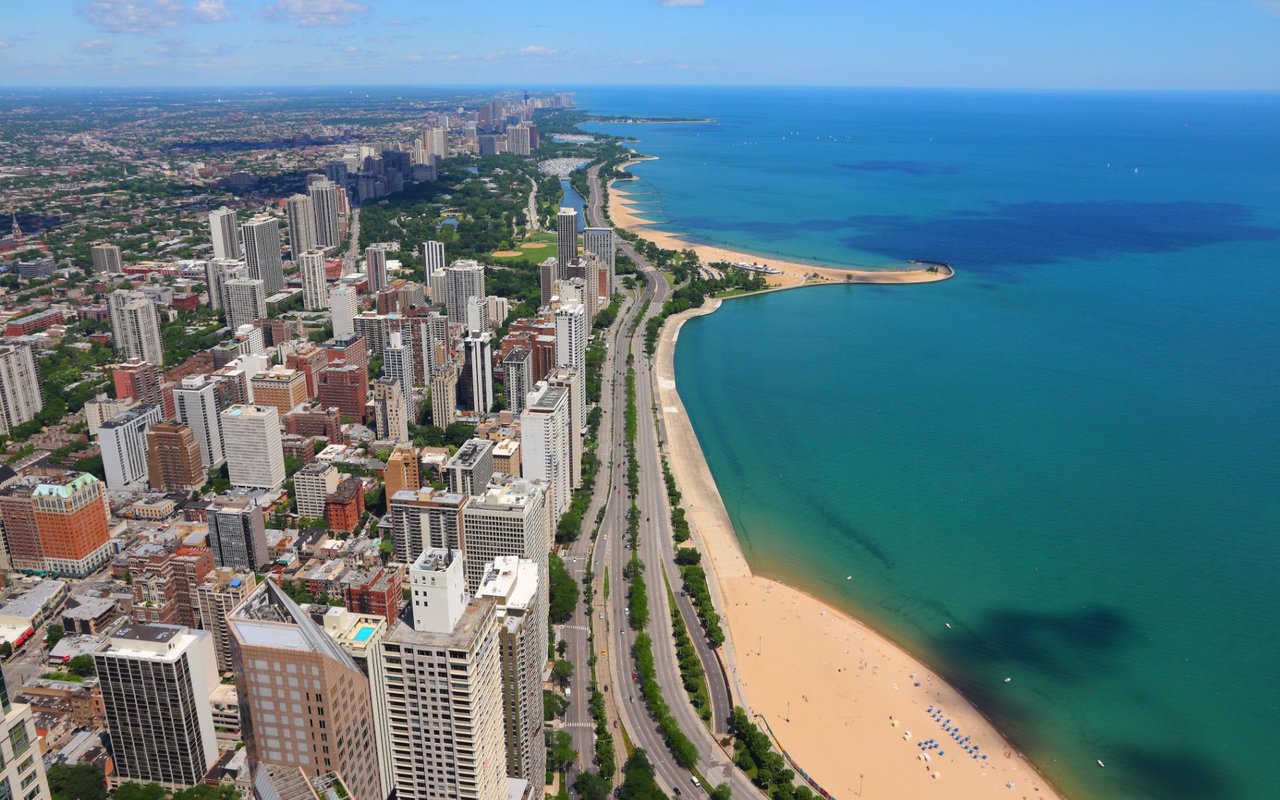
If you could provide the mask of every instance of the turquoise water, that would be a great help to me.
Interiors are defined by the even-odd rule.
[[[632,89],[583,91],[582,104],[601,113],[715,116],[709,125],[610,128],[661,159],[638,166],[633,188],[664,227],[703,241],[842,264],[888,264],[915,257],[948,259],[959,274],[943,284],[904,287],[830,286],[736,300],[684,327],[675,363],[682,396],[748,556],[757,570],[804,587],[864,617],[942,671],[1073,797],[1252,798],[1280,796],[1271,758],[1280,738],[1280,695],[1272,679],[1280,654],[1280,417],[1280,98],[1275,95],[1004,93],[905,91]]]

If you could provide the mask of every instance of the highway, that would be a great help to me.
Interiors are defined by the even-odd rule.
[[[670,608],[664,574],[677,598],[692,640],[699,644],[713,698],[717,728],[723,728],[730,704],[716,658],[707,646],[689,600],[679,595],[680,581],[673,559],[669,508],[661,468],[658,437],[651,412],[653,401],[649,359],[644,354],[644,321],[659,311],[671,291],[664,277],[624,240],[618,239],[619,249],[635,263],[646,282],[639,300],[630,300],[611,330],[601,404],[605,411],[597,451],[602,461],[601,473],[584,526],[589,532],[602,502],[606,510],[595,548],[584,534],[564,555],[572,574],[580,578],[589,557],[595,574],[597,591],[592,609],[579,608],[562,632],[576,667],[566,721],[579,754],[578,770],[590,767],[593,751],[592,723],[588,707],[589,680],[586,613],[593,614],[596,633],[597,676],[605,695],[608,718],[620,721],[634,745],[645,749],[654,765],[658,782],[666,792],[697,796],[718,783],[729,783],[734,798],[760,800],[764,797],[733,764],[689,702],[683,686],[671,636]],[[634,354],[639,419],[636,451],[641,478],[636,502],[640,513],[639,555],[644,564],[650,611],[647,630],[653,642],[658,681],[675,720],[699,751],[697,769],[706,781],[701,791],[691,786],[690,771],[675,764],[634,682],[631,649],[635,637],[627,622],[627,584],[621,575],[631,555],[625,540],[627,514],[625,431],[625,381],[627,352]],[[587,211],[589,225],[604,225],[597,165],[589,171],[591,191]],[[620,733],[614,729],[619,768],[623,761]],[[607,568],[611,592],[606,603],[602,593]],[[633,335],[631,323],[643,312]]]

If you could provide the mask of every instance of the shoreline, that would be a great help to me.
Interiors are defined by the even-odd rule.
[[[762,717],[786,754],[835,800],[859,796],[870,787],[874,796],[901,797],[933,796],[969,800],[991,797],[1059,799],[1065,797],[963,695],[917,658],[855,617],[795,587],[752,572],[675,384],[674,357],[680,330],[688,319],[716,312],[724,300],[711,298],[704,306],[672,316],[663,327],[654,357],[655,390],[661,413],[669,464],[680,490],[693,537],[703,552],[713,598],[724,619],[726,642],[721,651],[735,699],[758,722]],[[924,270],[845,270],[770,260],[783,274],[771,276],[769,291],[844,282],[900,284],[934,282],[953,276]],[[668,248],[685,249],[691,245],[670,234],[653,231],[630,213],[612,184],[608,199],[611,222]],[[752,260],[752,256],[723,248],[694,244],[703,262]],[[953,740],[940,719],[956,725],[987,758],[974,758]],[[833,733],[852,745],[832,748]],[[921,750],[918,741],[937,740],[934,749]],[[940,707],[945,715],[936,721],[927,710]]]

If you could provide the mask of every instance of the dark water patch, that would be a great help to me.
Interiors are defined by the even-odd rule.
[[[846,226],[858,232],[841,240],[851,248],[890,255],[925,252],[944,254],[947,260],[962,269],[981,269],[998,272],[1006,267],[1045,264],[1072,259],[1100,259],[1132,254],[1158,254],[1229,242],[1280,240],[1280,230],[1255,224],[1252,209],[1240,204],[1193,202],[1058,202],[1036,201],[998,205],[988,211],[959,212],[950,216],[920,219],[902,215],[869,215],[852,218]]]
[[[1235,789],[1228,774],[1218,766],[1189,748],[1173,749],[1146,745],[1124,744],[1107,748],[1107,752],[1116,754],[1109,759],[1102,758],[1109,768],[1116,768],[1132,782],[1131,791],[1136,795],[1173,798],[1213,798],[1217,800],[1230,800],[1241,795]]]
[[[937,175],[950,175],[959,173],[960,169],[957,165],[939,164],[933,164],[925,162],[908,160],[872,160],[862,162],[838,164],[839,168],[852,171],[895,172],[914,176]]]
[[[861,531],[837,513],[818,496],[809,496],[808,501],[811,508],[825,523],[831,527],[836,539],[855,542],[887,569],[892,569],[895,565],[893,560],[874,538]]]

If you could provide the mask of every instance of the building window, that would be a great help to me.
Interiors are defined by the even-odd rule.
[[[9,731],[9,738],[13,753],[13,758],[19,758],[26,752],[30,745],[30,741],[28,735],[25,724],[18,724]]]

